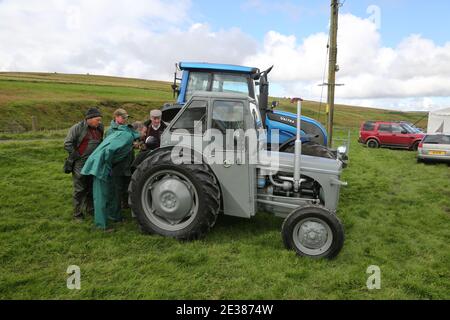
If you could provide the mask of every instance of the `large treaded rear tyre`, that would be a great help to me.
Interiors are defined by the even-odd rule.
[[[342,224],[337,217],[324,207],[313,205],[309,205],[294,210],[284,221],[282,227],[282,238],[286,248],[289,250],[294,250],[298,255],[313,258],[326,258],[331,259],[338,255],[343,246],[344,240],[344,232]]]
[[[220,191],[217,181],[210,168],[205,164],[173,164],[171,157],[172,148],[163,148],[155,151],[137,167],[131,179],[129,190],[129,204],[139,223],[143,232],[157,234],[182,240],[194,240],[204,237],[215,224],[220,208]]]

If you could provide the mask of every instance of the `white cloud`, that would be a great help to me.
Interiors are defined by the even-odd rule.
[[[406,38],[395,48],[383,47],[380,34],[372,21],[348,14],[340,15],[340,23],[338,37],[338,62],[340,69],[337,75],[337,83],[346,84],[337,88],[336,95],[337,101],[357,104],[362,103],[367,106],[391,107],[404,109],[411,108],[422,109],[437,108],[450,103],[450,42],[441,47],[417,34]],[[274,64],[275,68],[271,75],[272,81],[276,81],[283,89],[276,91],[289,96],[301,96],[312,99],[319,99],[323,89],[317,85],[323,82],[326,48],[328,41],[328,35],[324,33],[317,33],[299,41],[294,35],[285,35],[272,31],[266,34],[262,52],[246,58],[245,64],[263,66]],[[418,102],[423,100],[427,96],[428,105]],[[409,103],[401,104],[400,99],[405,99]],[[439,99],[435,97],[445,97],[448,99]]]
[[[161,0],[108,1],[30,0],[0,0],[0,71],[37,71],[102,74],[162,80],[170,80],[176,61],[202,61],[248,65],[263,68],[275,65],[270,77],[272,84],[272,94],[287,96],[300,96],[310,99],[326,98],[326,89],[318,86],[322,81],[325,69],[328,34],[323,32],[313,34],[303,39],[273,31],[267,32],[261,45],[253,37],[236,28],[213,30],[208,24],[190,20],[191,0],[180,0],[175,3]],[[411,35],[394,47],[384,47],[376,25],[368,19],[363,19],[350,14],[340,15],[338,63],[341,70],[337,75],[337,82],[346,84],[336,89],[337,102],[403,109],[434,109],[450,104],[450,42],[440,46],[420,35]],[[262,0],[254,0],[246,2],[247,8],[261,8]],[[271,10],[281,9],[274,5]]]
[[[236,29],[213,31],[208,25],[200,23],[192,23],[189,18],[190,0],[182,0],[170,3],[162,0],[137,0],[133,1],[117,0],[113,2],[105,0],[90,1],[86,0],[71,1],[67,0],[18,1],[12,0],[0,0],[0,71],[49,71],[116,75],[167,80],[171,78],[175,63],[184,60],[192,60],[240,63],[243,56],[253,54],[257,45],[252,38]]]

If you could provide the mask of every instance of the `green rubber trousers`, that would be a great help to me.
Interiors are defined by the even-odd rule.
[[[122,220],[121,208],[120,204],[121,200],[121,193],[123,181],[123,176],[114,176],[110,177],[106,180],[99,179],[94,176],[93,187],[94,213],[95,226],[105,230],[108,226],[108,219],[117,222]]]

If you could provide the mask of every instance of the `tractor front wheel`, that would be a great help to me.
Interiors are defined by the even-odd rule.
[[[338,218],[324,207],[312,205],[299,208],[293,211],[284,221],[282,227],[282,235],[283,241],[287,249],[295,251],[299,255],[314,258],[333,258],[338,255],[343,246],[344,238],[344,233],[342,225]]]

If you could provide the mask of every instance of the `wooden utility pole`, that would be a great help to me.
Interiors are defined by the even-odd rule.
[[[337,63],[337,41],[338,19],[339,7],[340,5],[339,0],[331,0],[331,10],[330,33],[330,40],[329,61],[328,84],[328,119],[327,123],[328,139],[328,146],[332,148],[333,130],[334,103],[336,82],[336,78],[335,74],[338,70]]]

